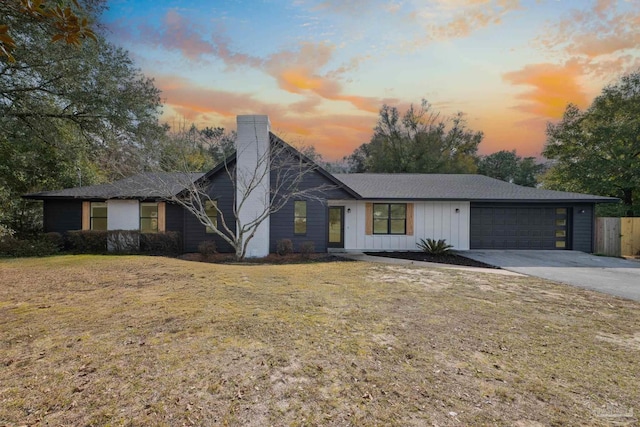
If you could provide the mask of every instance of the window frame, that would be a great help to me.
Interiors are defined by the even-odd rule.
[[[214,225],[217,230],[218,228],[218,215],[217,200],[206,200],[205,203],[205,212],[210,220]],[[208,226],[205,226],[205,233],[210,234],[215,234],[215,233],[214,229]],[[209,210],[210,210],[209,206],[213,206],[215,211],[215,216],[213,216],[209,215]]]
[[[108,206],[106,202],[90,202],[89,211],[89,215],[90,221],[89,226],[89,230],[94,231],[106,231],[108,228]],[[105,219],[105,225],[104,229],[94,229],[94,218]],[[105,212],[105,216],[94,216],[94,207],[99,208],[104,207]]]
[[[139,209],[139,229],[141,233],[157,233],[159,230],[159,211],[158,202],[140,202]],[[142,209],[143,205],[155,205],[155,216],[142,216]],[[151,220],[155,219],[155,230],[150,230],[146,231],[142,229],[142,223],[143,219],[147,219]]]
[[[372,210],[372,231],[371,229],[373,235],[407,235],[407,209],[408,211],[407,203],[373,203]],[[392,206],[404,206],[404,218],[396,217],[392,217]],[[403,219],[403,232],[399,233],[396,232],[392,232],[392,221],[398,221]],[[386,218],[376,218],[375,213],[378,206],[386,206],[387,215]],[[376,221],[380,221],[382,220],[386,220],[386,232],[380,232],[376,231]]]
[[[306,236],[308,229],[308,205],[306,200],[294,200],[293,215],[293,227],[294,235],[299,236]],[[303,219],[304,228],[304,232],[297,232],[297,220]],[[298,203],[304,203],[304,216],[298,214],[297,207]]]

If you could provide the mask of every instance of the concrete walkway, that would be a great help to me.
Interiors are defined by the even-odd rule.
[[[471,250],[464,253],[466,257],[492,265],[498,266],[506,270],[551,280],[630,299],[640,301],[640,262],[636,261],[610,257],[596,256],[576,251],[512,250]]]
[[[400,265],[411,265],[430,268],[438,268],[477,272],[501,275],[510,276],[523,276],[522,274],[502,269],[484,268],[455,265],[417,261],[403,259],[384,257],[379,257],[363,254],[365,253],[334,253],[333,255],[339,256],[344,258],[358,261],[362,261]]]

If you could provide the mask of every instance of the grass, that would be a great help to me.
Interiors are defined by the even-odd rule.
[[[318,263],[299,265],[218,265],[155,257],[63,256],[40,259],[0,260],[0,425],[228,425],[232,426],[303,425],[409,426],[414,425],[631,425],[637,422],[640,398],[637,380],[640,376],[640,304],[532,278],[349,262]]]

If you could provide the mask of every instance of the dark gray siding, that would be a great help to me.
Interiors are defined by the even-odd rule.
[[[553,226],[547,227],[545,218],[553,219],[553,211],[557,208],[568,208],[567,245],[566,249],[588,252],[592,252],[593,232],[593,204],[543,203],[486,203],[472,202],[471,207],[470,240],[470,249],[556,249],[553,245]],[[496,211],[517,212],[519,216],[512,218],[504,218],[504,226],[497,224],[492,224],[490,220],[501,219],[497,217],[489,218],[492,209]],[[495,230],[495,236],[491,236],[486,230]],[[517,221],[526,220],[524,225]],[[512,232],[516,232],[513,236],[507,236]],[[525,238],[518,238],[521,233]]]
[[[45,232],[53,232],[64,233],[71,230],[80,230],[82,227],[82,201],[76,200],[45,200],[43,208],[43,226]]]
[[[327,252],[328,230],[327,220],[328,210],[325,200],[334,199],[352,199],[351,195],[339,188],[327,178],[318,172],[314,171],[307,174],[303,179],[300,189],[308,189],[321,188],[325,190],[317,193],[324,201],[312,200],[307,200],[307,233],[303,235],[294,235],[294,200],[305,200],[304,198],[290,199],[282,209],[270,216],[270,252],[275,252],[278,239],[290,239],[293,243],[294,251],[298,251],[302,243],[310,241],[314,243],[315,252]],[[272,188],[276,183],[276,177],[272,175],[271,180]]]
[[[206,233],[206,227],[191,213],[184,211],[184,223],[183,239],[185,252],[196,252],[200,243],[204,241],[213,240],[216,244],[217,252],[233,252],[232,247],[216,234],[210,233]],[[235,188],[230,179],[226,171],[222,169],[213,179],[209,194],[212,200],[216,200],[221,211],[222,211],[228,226],[231,230],[235,230],[235,221],[233,213],[233,205]],[[218,225],[222,230],[222,224],[220,216],[218,219]]]
[[[179,205],[174,204],[170,203],[166,203],[166,218],[165,227],[166,231],[177,231],[183,234],[184,213],[184,209]]]
[[[572,249],[575,250],[589,253],[593,252],[593,242],[594,208],[593,204],[573,205],[572,226],[572,235],[571,233]]]

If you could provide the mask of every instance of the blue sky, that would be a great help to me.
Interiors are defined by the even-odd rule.
[[[328,0],[258,1],[165,1],[109,1],[109,10],[104,16],[111,40],[129,50],[144,74],[155,78],[166,102],[162,119],[172,124],[193,122],[200,126],[221,126],[234,129],[236,114],[269,114],[274,131],[293,144],[312,145],[328,159],[338,159],[370,139],[379,108],[385,103],[403,108],[424,98],[446,117],[462,110],[471,128],[486,133],[480,151],[485,154],[504,149],[515,150],[522,155],[539,155],[544,144],[546,122],[558,119],[569,101],[585,108],[605,85],[640,66],[640,0],[456,0],[336,1]]]

